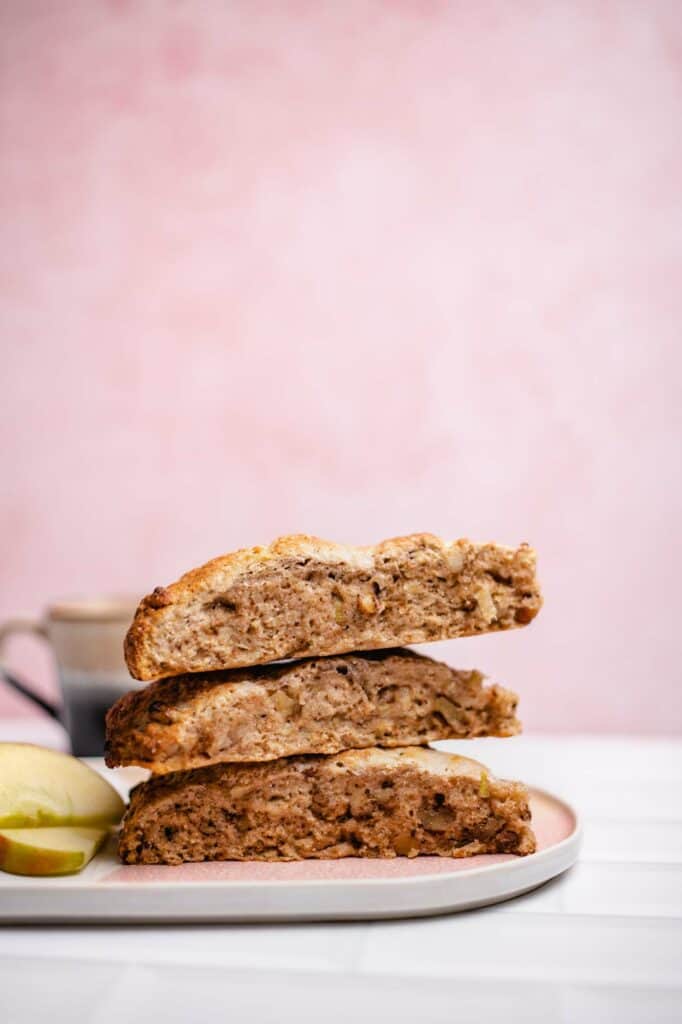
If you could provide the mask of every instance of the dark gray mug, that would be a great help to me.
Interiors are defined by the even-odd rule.
[[[108,708],[126,691],[143,686],[130,677],[123,656],[123,641],[136,607],[136,601],[127,597],[99,597],[60,601],[50,605],[41,620],[13,619],[0,625],[0,677],[13,688],[27,697],[64,725],[70,737],[72,752],[78,756],[102,756],[104,747],[104,717]],[[7,639],[18,632],[30,633],[47,642],[54,653],[61,686],[62,701],[53,704],[40,697],[5,664],[4,651]]]

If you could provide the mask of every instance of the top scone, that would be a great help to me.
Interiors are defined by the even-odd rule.
[[[126,661],[133,678],[149,680],[180,674],[257,665],[287,658],[330,655],[446,639],[526,625],[538,614],[542,601],[535,573],[535,552],[525,543],[515,549],[461,540],[448,543],[428,534],[417,534],[366,547],[347,546],[302,535],[284,536],[267,547],[244,549],[215,559],[191,571],[167,587],[158,587],[140,603],[125,642]]]

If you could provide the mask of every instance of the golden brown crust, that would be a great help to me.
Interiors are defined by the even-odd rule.
[[[533,552],[525,543],[516,549],[461,540],[448,544],[429,534],[414,534],[367,547],[346,546],[303,535],[284,536],[267,547],[245,549],[214,559],[166,587],[158,587],[141,602],[126,638],[125,651],[128,668],[135,678],[149,680],[184,673],[261,664],[287,657],[327,655],[443,639],[526,625],[542,607]]]
[[[515,735],[521,728],[515,716],[517,696],[499,686],[484,686],[481,672],[455,670],[442,663],[403,649],[298,660],[266,666],[176,677],[158,681],[122,697],[107,713],[106,761],[109,766],[140,765],[156,773],[201,767],[211,763],[263,761],[307,753],[329,754],[350,748],[403,746],[444,739]]]
[[[218,765],[155,777],[135,789],[120,832],[119,853],[124,863],[169,864],[207,860],[296,860],[304,858],[375,857],[430,855],[464,857],[482,853],[531,854],[535,849],[526,788],[519,783],[496,779],[478,762],[426,748],[351,751],[329,757],[297,757],[256,765]]]

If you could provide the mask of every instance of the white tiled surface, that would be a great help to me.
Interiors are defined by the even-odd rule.
[[[682,1021],[682,745],[681,741],[586,737],[524,737],[510,741],[470,741],[465,751],[490,763],[497,773],[517,776],[566,796],[584,816],[585,840],[581,861],[570,873],[529,895],[494,908],[420,921],[274,926],[0,928],[0,1020],[9,1024],[48,1020],[103,1024],[195,1021],[334,1023],[375,1019],[397,1022],[539,1021],[652,1022]],[[9,723],[0,723],[0,738],[8,738]]]

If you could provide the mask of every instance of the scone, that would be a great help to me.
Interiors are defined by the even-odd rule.
[[[456,858],[489,853],[531,854],[535,849],[527,792],[522,783],[498,780],[476,761],[420,747],[407,747],[390,750],[372,749],[325,756],[310,755],[251,765],[222,764],[154,777],[135,788],[120,832],[119,855],[125,864],[172,864],[211,860],[249,860],[286,861],[317,858],[414,856],[424,854]]]
[[[523,626],[537,616],[541,603],[533,550],[525,543],[516,549],[461,540],[448,543],[426,533],[382,542],[374,547],[350,547],[305,536],[283,537],[268,547],[247,549],[217,558],[166,587],[158,587],[141,602],[126,639],[125,652],[130,674],[142,680],[262,664],[286,658],[327,655],[433,641]]]
[[[170,678],[124,695],[107,714],[106,761],[109,766],[142,765],[157,773],[200,767],[213,763],[263,761],[304,753],[333,753],[351,748],[406,746],[440,739],[514,735],[521,730],[515,715],[517,695],[499,686],[485,686],[480,672],[455,670],[442,663],[406,650],[389,650],[291,661],[270,666]]]

